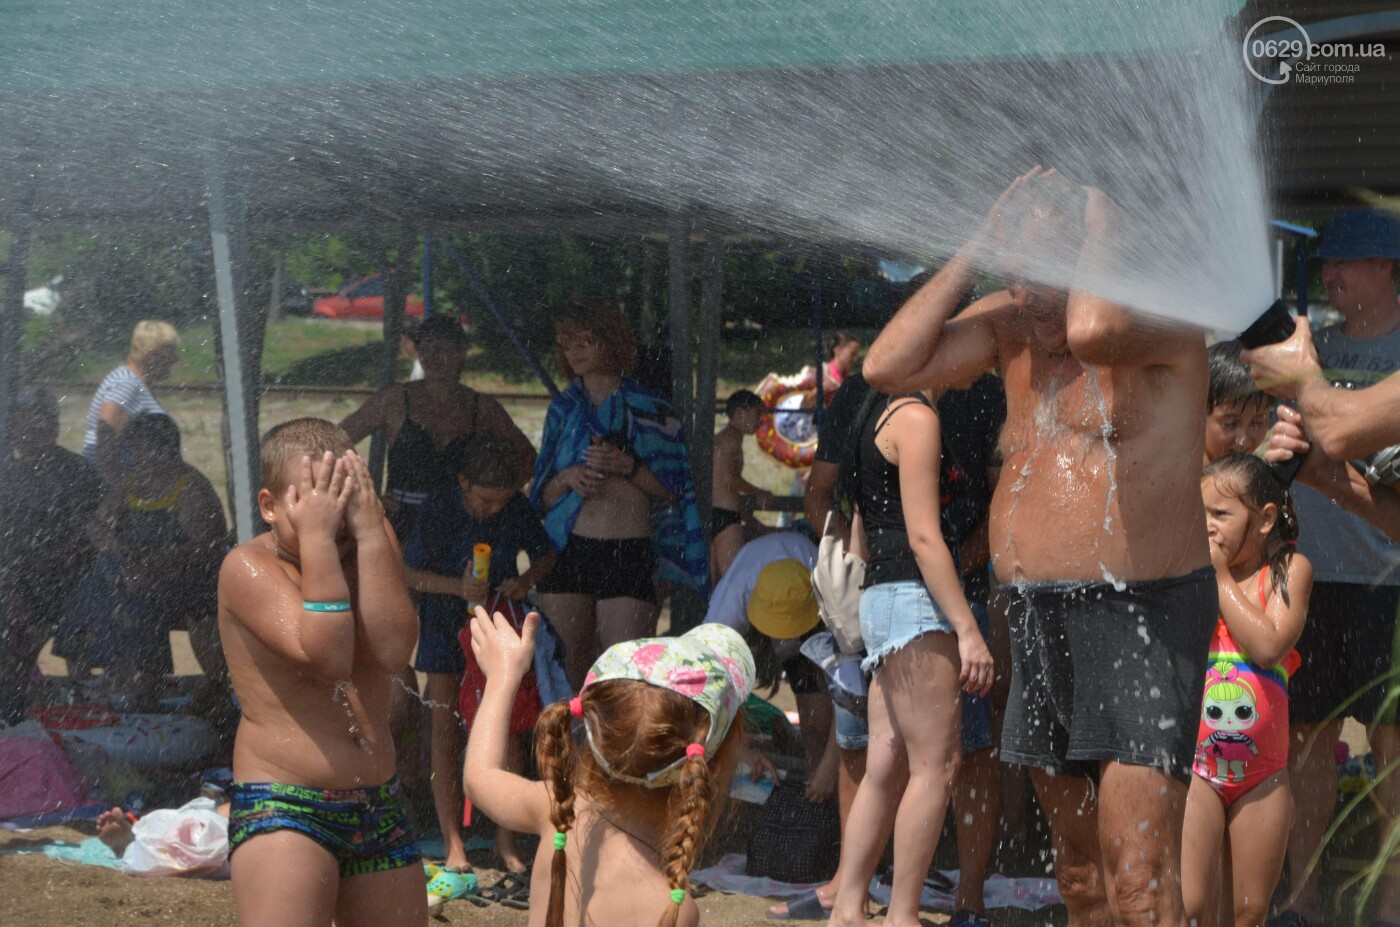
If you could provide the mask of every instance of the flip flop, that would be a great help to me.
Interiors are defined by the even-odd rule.
[[[427,883],[426,890],[430,898],[440,898],[445,902],[471,896],[476,891],[478,883],[476,875],[470,872],[466,873],[440,868]]]
[[[528,874],[507,872],[503,877],[488,887],[468,897],[471,902],[481,908],[494,903],[510,906],[506,903],[523,893],[528,907],[529,887]]]
[[[788,902],[786,915],[781,915],[770,912],[766,915],[768,919],[783,921],[812,921],[829,919],[832,909],[822,905],[820,898],[815,890],[813,890]]]
[[[527,879],[525,886],[499,902],[502,906],[518,910],[528,911],[530,906],[530,891]]]

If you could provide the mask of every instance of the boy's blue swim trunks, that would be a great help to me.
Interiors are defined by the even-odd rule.
[[[227,790],[231,801],[229,836],[231,855],[243,843],[260,834],[289,830],[305,834],[336,857],[341,878],[417,864],[421,858],[395,775],[387,784],[372,788],[336,790],[282,784],[233,782]]]

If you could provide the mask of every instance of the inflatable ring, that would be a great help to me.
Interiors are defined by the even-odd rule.
[[[755,390],[771,411],[763,419],[756,434],[756,441],[760,449],[777,462],[793,470],[804,470],[811,467],[815,457],[818,435],[815,417],[808,411],[787,411],[792,410],[810,410],[816,403],[816,369],[808,366],[796,375],[784,376],[770,373]],[[831,393],[825,393],[824,400],[828,405],[832,398]]]

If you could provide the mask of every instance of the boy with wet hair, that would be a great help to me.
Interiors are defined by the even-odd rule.
[[[407,666],[417,638],[417,619],[404,582],[398,546],[368,472],[343,430],[320,419],[302,418],[275,427],[263,439],[259,510],[270,530],[233,550],[224,560],[218,583],[219,627],[232,681],[242,712],[234,748],[230,819],[231,870],[238,920],[244,924],[420,925],[428,918],[419,852],[398,785],[388,714],[390,679]]]
[[[764,400],[751,390],[741,389],[730,395],[726,402],[727,425],[715,435],[713,454],[713,503],[709,533],[713,574],[717,581],[729,567],[746,540],[746,526],[760,535],[767,529],[750,514],[744,514],[741,496],[755,497],[761,504],[771,504],[772,494],[743,479],[743,438],[756,433],[767,410]]]
[[[1252,453],[1267,439],[1272,416],[1273,402],[1270,396],[1257,388],[1247,367],[1240,361],[1242,346],[1237,340],[1214,343],[1207,351],[1209,378],[1205,435],[1205,464],[1232,453]]]
[[[434,490],[424,501],[404,551],[407,580],[411,589],[423,594],[420,609],[421,632],[414,669],[427,675],[427,699],[432,710],[431,749],[433,798],[445,844],[444,866],[451,872],[470,870],[460,830],[463,802],[461,783],[462,721],[454,711],[465,673],[484,689],[484,678],[470,653],[464,653],[458,637],[470,618],[470,603],[487,603],[495,594],[518,603],[554,567],[558,556],[534,509],[520,490],[519,458],[513,445],[498,437],[484,435],[466,446],[457,482]],[[536,696],[533,712],[523,706],[513,717],[509,762],[515,771],[525,768],[520,735],[533,728],[539,705]],[[497,829],[496,848],[507,871],[524,872],[527,867],[509,830]],[[474,548],[489,545],[489,569],[485,578],[474,573]],[[531,562],[524,574],[518,572],[517,557],[523,551]]]

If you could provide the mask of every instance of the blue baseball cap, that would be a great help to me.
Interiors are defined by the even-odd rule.
[[[1400,217],[1379,209],[1359,208],[1340,213],[1327,222],[1316,256],[1323,259],[1350,260],[1381,258],[1400,260]]]

